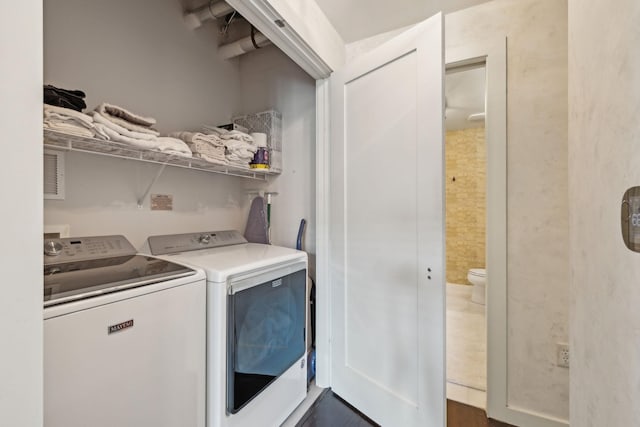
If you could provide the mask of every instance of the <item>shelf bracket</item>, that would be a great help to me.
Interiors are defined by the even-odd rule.
[[[138,209],[142,209],[144,201],[150,192],[154,184],[155,184],[162,174],[164,170],[167,165],[167,163],[163,163],[162,165],[149,185],[143,195],[139,198],[138,197],[137,203]]]

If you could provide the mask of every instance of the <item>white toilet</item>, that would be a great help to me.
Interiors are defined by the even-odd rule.
[[[468,271],[467,280],[473,285],[471,299],[472,302],[484,305],[486,298],[486,270],[478,268],[479,269],[471,269]]]

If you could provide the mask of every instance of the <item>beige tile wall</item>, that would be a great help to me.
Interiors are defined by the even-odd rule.
[[[486,218],[486,158],[485,131],[484,127],[451,131],[446,131],[446,148],[445,152],[446,170],[446,276],[449,283],[468,284],[466,277],[469,268],[485,268]]]

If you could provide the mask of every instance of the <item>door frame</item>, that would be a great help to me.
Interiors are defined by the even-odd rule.
[[[506,271],[507,215],[506,192],[507,188],[506,103],[506,39],[496,40],[474,46],[445,46],[445,60],[446,68],[482,63],[486,66],[486,137],[492,143],[487,145],[487,269],[491,284],[488,288],[487,303],[487,353],[491,358],[487,357],[487,412],[490,417],[509,422],[519,420],[522,425],[536,425],[547,427],[547,424],[538,424],[529,417],[523,422],[519,412],[509,408],[507,397],[507,309],[506,298],[507,292]],[[331,294],[328,246],[329,238],[329,181],[330,177],[329,102],[329,79],[316,80],[316,280],[318,284],[316,317],[317,367],[316,384],[321,387],[331,387],[330,356],[331,340],[330,333],[330,306]],[[558,427],[550,423],[548,427]]]
[[[489,284],[487,292],[487,413],[489,417],[514,424],[541,427],[566,427],[566,422],[509,405],[508,396],[507,229],[507,41],[505,37],[489,38],[477,41],[472,45],[447,45],[445,35],[445,63],[447,67],[482,62],[486,63],[487,83],[486,119],[487,153],[487,266]],[[316,321],[317,363],[316,384],[321,387],[331,387],[330,289],[329,238],[329,196],[330,162],[329,81],[327,77],[344,59],[344,50],[332,57],[321,54],[308,44],[304,35],[297,34],[294,28],[281,29],[277,25],[278,11],[286,2],[270,0],[229,0],[230,4],[260,23],[261,31],[267,31],[272,42],[279,46],[316,80],[316,264],[317,302]],[[316,40],[327,52],[338,49],[336,40],[331,39],[323,44]]]
[[[507,39],[500,37],[477,41],[472,45],[457,45],[447,46],[445,37],[445,63],[447,69],[471,64],[484,63],[486,67],[486,115],[485,130],[487,149],[487,224],[486,235],[487,299],[486,304],[487,326],[487,399],[486,409],[488,417],[516,425],[539,427],[559,427],[568,426],[565,421],[528,411],[509,404],[508,381],[508,313],[507,236],[507,192],[508,186],[507,173],[508,169],[507,158],[508,151],[507,138]]]
[[[486,254],[487,286],[486,308],[487,324],[487,395],[486,409],[488,416],[503,421],[515,423],[513,416],[509,412],[507,375],[508,371],[507,320],[507,150],[506,125],[506,39],[502,39],[474,45],[445,46],[445,61],[447,69],[468,65],[484,64],[486,72],[485,129],[487,155],[486,168],[487,179],[486,188]]]

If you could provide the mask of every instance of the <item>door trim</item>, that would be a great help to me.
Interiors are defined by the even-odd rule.
[[[487,402],[486,409],[488,417],[516,425],[539,427],[560,427],[568,425],[566,421],[554,418],[510,405],[508,398],[508,340],[507,225],[507,38],[499,38],[491,40],[479,41],[473,45],[445,46],[445,67],[450,68],[484,62],[486,67],[486,84],[487,92],[486,107],[487,175],[487,282]]]
[[[285,2],[270,0],[228,0],[227,3],[232,7],[267,37],[274,44],[311,76],[315,79],[327,78],[336,67],[343,64],[345,53],[344,45],[335,30],[328,22],[323,20],[324,15],[309,5],[305,10],[307,16],[301,16]],[[305,26],[305,19],[310,19],[312,17],[317,28]],[[314,28],[313,32],[304,31],[308,28]],[[321,33],[324,37],[317,36]]]
[[[331,338],[330,334],[331,320],[331,313],[330,306],[331,296],[329,257],[329,246],[330,186],[330,113],[329,109],[330,101],[330,79],[316,80],[316,386],[327,388],[331,386]]]

